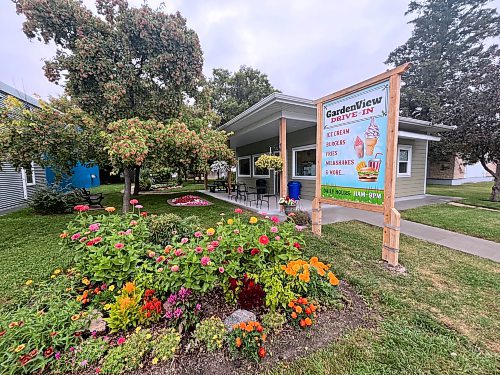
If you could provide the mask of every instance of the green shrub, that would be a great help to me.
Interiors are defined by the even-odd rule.
[[[262,324],[267,328],[272,331],[277,332],[281,331],[282,327],[286,323],[286,319],[285,315],[277,311],[269,311],[269,312],[265,314],[262,318]]]
[[[194,337],[197,343],[205,347],[207,351],[212,352],[218,350],[222,348],[225,337],[227,333],[226,327],[220,318],[213,316],[209,318],[202,321],[198,324],[194,333]]]
[[[68,226],[62,235],[64,244],[71,253],[75,254],[76,267],[84,275],[90,278],[92,282],[104,282],[109,285],[114,283],[120,286],[125,282],[133,280],[138,267],[141,263],[141,259],[146,255],[149,232],[146,223],[146,219],[134,214],[121,215],[111,214],[103,214],[95,217],[86,213],[79,214]]]
[[[141,175],[139,182],[139,186],[141,191],[147,191],[151,190],[152,184],[152,179],[148,176],[143,176]]]
[[[81,304],[76,301],[73,290],[79,281],[71,276],[60,274],[60,270],[56,270],[53,278],[48,281],[35,284],[29,280],[26,286],[19,290],[19,306],[9,306],[0,310],[0,373],[23,373],[27,374],[40,373],[54,360],[55,353],[63,352],[76,345],[81,341],[81,337],[75,333],[84,331],[88,324],[88,317],[81,309]]]
[[[102,338],[97,338],[91,337],[86,340],[73,351],[62,354],[60,360],[54,361],[54,365],[51,369],[53,373],[61,374],[70,373],[75,373],[80,371],[85,367],[95,365],[106,353],[110,346],[108,341],[107,341]]]
[[[150,351],[152,346],[151,333],[147,330],[141,330],[138,332],[134,333],[122,344],[111,348],[106,356],[100,369],[102,374],[119,374],[136,369],[141,365],[146,354]]]
[[[76,201],[75,195],[71,192],[66,193],[59,190],[54,186],[44,186],[38,188],[28,202],[28,206],[37,213],[42,214],[59,214],[67,212],[72,208]]]
[[[164,246],[171,244],[177,240],[184,237],[189,237],[200,224],[200,219],[196,216],[190,216],[183,219],[179,216],[175,214],[163,214],[155,216],[150,216],[148,223],[150,234],[150,240],[152,243]]]
[[[179,346],[181,339],[180,334],[172,328],[167,328],[159,331],[159,336],[155,339],[153,353],[154,357],[161,361],[166,361],[172,359]]]

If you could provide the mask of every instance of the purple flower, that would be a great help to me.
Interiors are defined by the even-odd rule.
[[[175,304],[177,300],[177,296],[176,294],[172,294],[168,297],[167,302],[170,304]]]
[[[98,223],[94,223],[90,225],[89,228],[90,231],[95,232],[99,230],[100,226],[100,224]]]
[[[167,319],[172,319],[173,315],[172,312],[166,312],[165,317]]]
[[[197,303],[195,307],[195,308],[197,311],[201,310],[201,306],[202,307],[200,303]]]
[[[97,334],[97,330],[96,332],[95,330],[91,332],[91,336],[95,338]]]
[[[173,314],[175,318],[180,318],[178,317],[182,316],[183,312],[181,308],[177,308],[175,309]]]
[[[178,293],[178,295],[181,300],[185,300],[187,298],[191,295],[191,290],[183,287],[182,286]]]
[[[88,364],[88,360],[82,360],[84,361],[80,362],[80,366],[84,367]]]
[[[54,356],[56,360],[59,360],[61,357],[61,353],[60,352],[56,352]]]

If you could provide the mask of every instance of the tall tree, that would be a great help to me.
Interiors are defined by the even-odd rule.
[[[271,84],[266,74],[262,73],[258,70],[247,66],[241,66],[239,70],[235,72],[231,72],[226,69],[213,69],[212,77],[207,84],[211,93],[211,104],[212,108],[221,118],[221,123],[225,123],[253,105],[265,97],[277,91]]]
[[[26,18],[23,29],[28,38],[38,38],[46,43],[54,42],[58,48],[55,57],[45,63],[45,74],[50,81],[64,84],[66,92],[80,108],[95,118],[105,131],[108,122],[137,117],[146,120],[166,121],[179,115],[185,97],[195,97],[199,94],[198,88],[203,79],[202,70],[203,58],[197,34],[186,26],[186,20],[179,14],[166,14],[161,9],[155,10],[144,4],[138,8],[129,7],[126,0],[96,0],[97,15],[88,9],[78,0],[13,0],[18,14],[23,14]],[[125,179],[131,179],[131,172],[126,170]],[[138,176],[139,164],[135,168]],[[130,180],[125,185],[130,187]]]
[[[494,87],[495,77],[490,73],[498,68],[498,45],[491,43],[500,37],[500,18],[495,8],[487,7],[491,0],[412,0],[406,13],[415,17],[410,22],[414,27],[412,35],[405,44],[395,49],[389,56],[385,63],[396,66],[404,62],[412,61],[413,67],[404,78],[401,99],[401,110],[403,115],[434,122],[451,124],[457,126],[457,131],[442,133],[443,141],[436,152],[436,146],[431,154],[450,157],[455,152],[467,163],[472,163],[489,161],[499,164],[499,157],[491,146],[490,137],[498,131],[498,121],[499,100]],[[499,201],[500,179],[497,165],[496,172],[488,167],[487,171],[493,175],[495,179],[491,199]],[[478,104],[487,99],[491,106]]]

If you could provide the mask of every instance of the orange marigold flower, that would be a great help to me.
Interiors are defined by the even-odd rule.
[[[238,348],[242,345],[242,341],[240,337],[237,337],[235,341],[236,347]]]
[[[69,236],[69,234],[67,233],[62,233],[58,236],[62,239],[63,239]]]
[[[292,318],[295,319],[297,318],[297,313],[296,312],[292,312],[291,315]]]
[[[124,287],[124,289],[127,293],[131,294],[132,293],[136,290],[135,284],[132,282],[127,282]]]
[[[246,324],[243,322],[242,321],[239,325],[239,328],[243,330],[246,328]]]
[[[305,324],[308,326],[311,326],[312,325],[312,321],[308,316],[305,320]]]
[[[265,335],[264,333],[261,337],[261,339],[264,343],[266,341],[267,337],[266,333]]]
[[[310,259],[310,263],[313,264],[318,263],[319,260],[318,257],[311,257]]]
[[[253,330],[253,326],[251,325],[246,325],[248,326],[244,329],[248,332],[252,332]]]
[[[302,311],[303,311],[301,306],[295,306],[295,312],[298,313],[302,313]]]
[[[304,304],[307,304],[308,302],[307,298],[303,297],[305,298],[302,298],[302,302],[300,303]]]
[[[291,301],[288,303],[288,307],[293,308],[295,305],[293,301]]]
[[[299,324],[301,328],[302,327],[305,327],[306,325],[305,320],[300,320]]]
[[[308,315],[310,315],[312,312],[312,310],[308,307],[305,309],[305,313]]]
[[[335,286],[339,285],[339,281],[337,277],[331,272],[329,272],[328,275],[330,284],[334,286]]]
[[[309,307],[312,312],[315,312],[317,308],[316,307],[316,306],[312,304],[311,303]]]

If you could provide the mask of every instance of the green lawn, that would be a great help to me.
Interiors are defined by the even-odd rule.
[[[470,183],[457,186],[431,185],[427,186],[427,194],[450,196],[464,198],[460,203],[496,209],[500,210],[500,202],[491,202],[489,199],[493,182],[483,182],[479,183]]]
[[[433,226],[468,235],[493,241],[500,242],[500,212],[484,210],[478,208],[462,207],[453,206],[448,204],[439,204],[437,205],[432,205],[406,210],[401,212],[402,218],[408,220],[428,225]]]
[[[401,261],[407,268],[407,275],[392,274],[382,268],[379,262],[382,230],[356,221],[325,226],[321,239],[306,233],[306,255],[316,255],[330,260],[335,272],[352,285],[364,298],[380,318],[376,329],[357,329],[324,349],[294,362],[287,362],[273,369],[272,373],[299,374],[497,374],[500,357],[500,311],[496,302],[500,285],[500,275],[497,263],[404,236],[401,240]],[[54,268],[69,265],[71,261],[71,254],[62,253],[57,244],[57,236],[73,215],[53,216],[34,216],[27,210],[0,217],[0,303],[15,299],[17,287],[27,279],[47,277]],[[180,208],[168,206],[165,195],[140,196],[141,202],[150,213],[174,212],[183,216],[197,214],[208,226],[218,220],[221,212],[229,214],[233,207],[229,204],[208,198],[216,204],[208,207]],[[119,186],[105,186],[100,189],[106,193],[106,205],[120,206]]]

